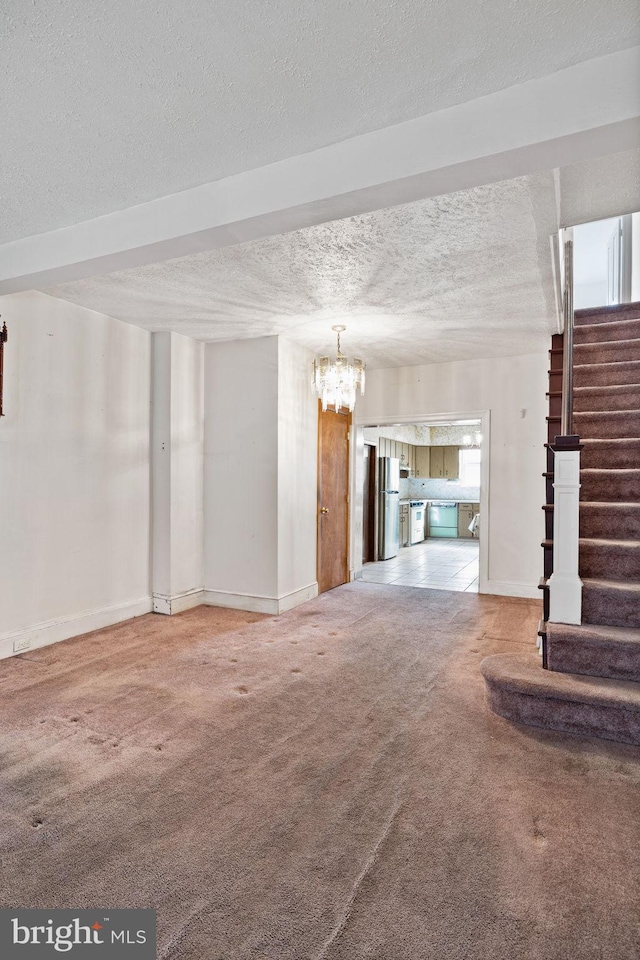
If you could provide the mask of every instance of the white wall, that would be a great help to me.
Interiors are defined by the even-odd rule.
[[[152,589],[155,612],[174,613],[201,602],[203,585],[203,542],[204,366],[204,344],[187,337],[168,332],[153,334],[152,417],[152,504],[153,526],[152,551]]]
[[[34,291],[0,299],[0,312],[10,331],[5,354],[6,416],[0,419],[0,501],[2,508],[0,563],[0,656],[12,655],[15,639],[27,639],[34,647],[151,610],[149,539],[150,479],[149,454],[150,418],[150,334],[132,326]]]
[[[574,308],[578,309],[606,305],[608,288],[608,243],[619,221],[619,217],[607,219],[579,225],[573,228],[574,248]]]
[[[279,341],[279,374],[278,423],[279,445],[278,478],[278,596],[282,598],[297,595],[299,591],[310,590],[313,595],[317,590],[317,556],[316,549],[317,527],[317,476],[318,402],[310,387],[313,353],[281,337]]]
[[[631,254],[632,258],[631,277],[631,298],[632,302],[636,302],[640,301],[640,213],[632,213],[632,223]]]
[[[542,558],[544,483],[541,475],[545,468],[546,402],[548,356],[542,344],[540,354],[514,357],[368,371],[366,396],[357,402],[357,423],[379,423],[385,420],[419,421],[421,417],[453,417],[490,411],[489,516],[482,519],[482,530],[488,532],[488,575],[487,592],[509,595],[538,597],[537,584],[542,572]],[[354,489],[356,530],[361,511],[361,485],[356,478]],[[355,537],[353,543],[354,569],[358,568],[359,550]]]
[[[204,514],[205,518],[204,585],[209,601],[214,591],[224,601],[241,603],[243,597],[277,598],[277,558],[278,386],[278,337],[268,337],[249,340],[214,343],[205,345],[205,429]]]
[[[275,337],[207,344],[205,350],[205,535],[204,568],[205,602],[271,613],[287,609],[317,594],[315,545],[317,468],[317,412],[310,388],[311,357],[304,348]]]

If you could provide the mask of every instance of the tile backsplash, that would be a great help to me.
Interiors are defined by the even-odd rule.
[[[480,494],[479,487],[466,486],[458,481],[453,480],[421,478],[410,478],[408,479],[400,479],[399,491],[401,499],[406,498],[421,498],[431,500],[437,499],[480,502]]]

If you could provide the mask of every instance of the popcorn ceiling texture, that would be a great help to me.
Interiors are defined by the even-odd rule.
[[[475,438],[477,433],[481,432],[481,423],[479,422],[474,425],[470,424],[445,426],[432,428],[431,435],[431,445],[437,446],[456,445],[463,445],[465,436],[469,436],[475,444]]]
[[[369,441],[377,443],[379,438],[381,437],[415,445],[431,445],[432,427],[422,424],[405,424],[400,426],[393,426],[369,427],[364,428],[363,433],[365,441]]]
[[[114,0],[99,4],[78,0],[48,0],[47,4],[7,0],[3,5],[2,84],[0,88],[3,166],[2,242],[65,226],[404,121],[552,73],[577,63],[633,46],[640,41],[637,0],[531,0],[525,4],[507,0],[349,0],[301,0],[293,5],[289,0],[185,0]]]
[[[170,330],[206,341],[282,334],[321,355],[336,350],[332,324],[344,322],[343,352],[363,357],[371,368],[540,352],[545,349],[556,322],[548,236],[558,228],[554,178],[550,172],[483,186],[165,262],[56,286],[46,292],[153,331]]]
[[[469,436],[475,441],[475,434],[481,430],[481,422],[477,420],[475,424],[436,426],[432,427],[424,424],[406,424],[399,426],[366,427],[363,431],[365,441],[377,442],[378,438],[382,437],[415,445],[430,446],[463,445],[465,436]]]

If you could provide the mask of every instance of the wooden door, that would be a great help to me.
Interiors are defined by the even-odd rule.
[[[349,469],[349,433],[351,417],[348,412],[337,412],[330,410],[323,412],[319,409],[318,469],[318,551],[317,574],[319,593],[324,592],[348,581]]]

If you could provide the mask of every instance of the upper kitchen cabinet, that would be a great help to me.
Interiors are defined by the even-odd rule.
[[[447,446],[442,449],[444,450],[443,461],[444,477],[448,479],[459,479],[459,448],[456,446]]]
[[[407,450],[407,462],[408,468],[411,474],[415,476],[415,454],[417,449],[414,445],[410,444],[406,444]]]
[[[416,477],[421,477],[426,478],[430,477],[430,448],[425,446],[414,447],[415,460],[415,464],[414,468]]]
[[[458,479],[459,475],[458,456],[458,447],[450,446],[433,446],[429,448],[420,448],[430,450],[430,460],[429,473],[424,475],[434,478],[447,479]]]
[[[444,447],[430,447],[430,471],[428,475],[433,478],[444,478]]]

